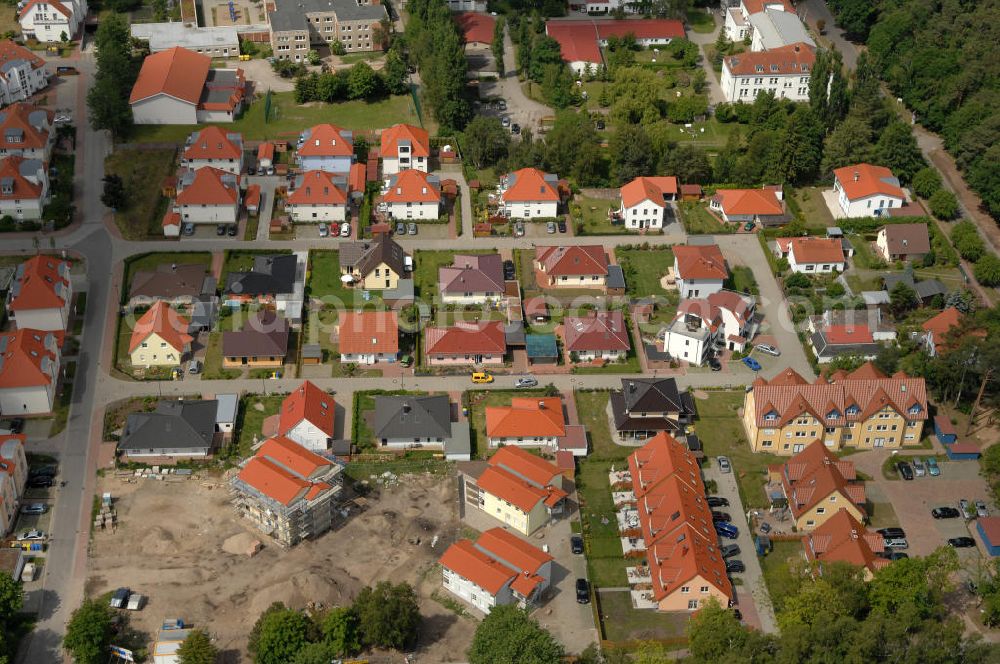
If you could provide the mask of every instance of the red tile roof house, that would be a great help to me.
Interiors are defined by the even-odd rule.
[[[544,246],[536,247],[534,264],[537,271],[541,273],[540,283],[543,287],[560,288],[606,288],[609,262],[604,247],[600,245],[573,245],[571,246]]]
[[[17,220],[41,219],[45,205],[50,201],[50,190],[48,174],[48,167],[45,162],[35,159],[27,159],[17,156],[9,156],[0,160],[0,216],[8,215]]]
[[[483,532],[477,541],[460,540],[449,547],[439,561],[443,569],[443,588],[486,614],[494,607],[515,604],[523,608],[537,603],[551,583],[553,572],[553,557],[502,528],[496,527]]]
[[[247,86],[242,69],[212,69],[210,57],[179,47],[175,47],[146,57],[131,93],[130,102],[135,124],[199,124],[234,121],[243,109],[247,93]]]
[[[897,179],[888,168],[864,163],[834,169],[834,185],[833,190],[836,195],[839,208],[831,211],[837,218],[877,217],[889,214],[892,208],[899,208],[906,204],[906,195]]]
[[[903,261],[922,261],[925,255],[931,251],[928,228],[926,223],[914,223],[910,224],[891,224],[878,229],[875,245],[876,250],[886,262]]]
[[[776,87],[776,96],[798,102],[809,101],[809,85],[802,80],[807,81],[815,61],[815,47],[805,42],[795,42],[764,51],[746,52],[723,57],[720,85],[727,102],[750,103],[761,93]]]
[[[13,333],[0,335],[0,411],[6,416],[39,414],[52,412],[60,368],[60,351],[61,333],[23,328]]]
[[[248,319],[240,331],[223,331],[222,344],[223,368],[281,368],[284,364],[288,353],[289,329],[288,321],[269,310],[261,310],[254,316]]]
[[[158,301],[135,322],[130,341],[128,351],[133,367],[176,366],[182,362],[184,355],[190,351],[193,337],[187,333],[190,326],[190,321],[173,310],[166,301]]]
[[[507,351],[504,323],[500,321],[472,322],[458,321],[448,327],[438,327],[430,326],[425,329],[424,348],[427,364],[435,366],[478,365],[502,365]]]
[[[438,219],[442,209],[441,183],[437,176],[428,174],[414,169],[408,169],[386,178],[382,191],[380,209],[385,205],[385,210],[392,219],[403,220]]]
[[[70,314],[69,309],[73,294],[69,263],[47,255],[37,255],[22,263],[16,269],[6,301],[7,311],[17,328],[26,328],[50,331],[63,331],[67,329]]]
[[[940,350],[949,347],[949,335],[953,333],[958,336],[957,330],[961,330],[965,316],[954,307],[949,307],[925,322],[922,326],[925,334],[923,340],[928,353],[932,357],[936,356]],[[967,329],[962,333],[967,336],[985,337],[986,333],[984,329]]]
[[[411,168],[425,173],[429,172],[430,150],[429,133],[422,128],[406,124],[397,124],[384,130],[381,135],[381,143],[379,153],[382,159],[382,167],[383,175],[389,176]]]
[[[342,222],[347,220],[348,192],[348,184],[345,176],[320,170],[314,170],[296,176],[293,187],[286,199],[286,208],[292,221],[301,223]]]
[[[179,182],[179,190],[173,211],[180,214],[182,223],[208,223],[212,224],[225,223],[238,223],[241,198],[238,176],[212,167],[204,167],[195,171],[189,170],[183,173]]]
[[[398,337],[399,327],[397,315],[394,311],[380,312],[376,311],[342,312],[338,324],[338,341],[341,362],[346,362],[369,365],[379,362],[395,362],[399,353],[399,341]]]
[[[50,74],[46,67],[46,62],[32,51],[17,44],[11,39],[0,40],[0,106],[30,99],[32,95],[48,86]],[[38,6],[34,2],[32,6]]]
[[[718,190],[710,202],[710,208],[718,213],[724,221],[743,224],[750,222],[764,227],[782,225],[789,221],[783,201],[783,189],[779,186],[765,186],[760,189],[730,189]]]
[[[243,171],[244,161],[244,146],[242,134],[234,132],[228,132],[216,126],[210,126],[198,131],[194,132],[189,136],[180,162],[182,167],[194,170],[208,166],[237,175]]]
[[[610,20],[587,20],[565,19],[546,21],[546,34],[559,42],[562,58],[576,74],[583,74],[588,68],[595,72],[604,63],[601,47],[606,46],[609,36],[623,37],[627,34],[633,35],[640,46],[646,47],[667,45],[675,39],[683,39],[685,35],[684,25],[679,21],[663,19],[631,19],[626,21]]]
[[[816,571],[818,575],[822,576],[825,563],[845,563],[858,567],[864,568],[864,578],[869,581],[875,572],[890,564],[889,560],[881,556],[885,549],[883,536],[869,530],[846,509],[841,508],[824,523],[801,538],[807,561],[817,564]]]
[[[865,519],[866,490],[864,484],[858,480],[853,462],[839,458],[824,446],[823,442],[817,439],[782,464],[768,466],[769,482],[778,484],[796,526],[800,530],[812,530],[826,522],[840,508],[848,509],[857,519]],[[773,492],[768,488],[769,495]]]
[[[560,397],[525,397],[512,399],[510,406],[487,407],[485,412],[486,432],[490,447],[497,447],[503,445],[512,445],[520,447],[555,447],[559,439],[566,435],[566,420],[563,413],[562,401]]]
[[[565,346],[573,362],[587,362],[599,359],[609,361],[625,360],[631,348],[630,338],[621,310],[592,312],[587,317],[564,317]]]
[[[54,112],[26,103],[14,103],[0,111],[0,135],[3,139],[0,143],[0,157],[17,156],[49,162],[56,132],[52,131]]]
[[[335,416],[335,398],[322,390],[313,383],[307,380],[285,398],[279,410],[277,432],[279,436],[283,436],[311,451],[322,452],[328,449],[331,440],[334,436]]]
[[[275,143],[268,141],[266,141],[261,143],[258,147],[256,156],[257,162],[256,164],[257,168],[267,169],[274,166]]]
[[[353,131],[327,123],[313,126],[303,131],[298,140],[296,159],[301,172],[320,170],[348,175],[355,160]]]
[[[808,319],[809,342],[818,363],[827,363],[833,361],[838,355],[853,355],[872,361],[886,345],[894,342],[897,338],[896,328],[892,323],[883,320],[881,309],[859,310],[828,310],[821,316],[813,316]]]
[[[489,48],[493,39],[496,21],[491,15],[478,12],[459,12],[452,15],[462,33],[466,50]]]
[[[723,283],[730,276],[720,248],[716,244],[695,246],[679,245],[673,247],[674,260],[673,271],[679,294],[682,299],[704,298],[723,289]]]
[[[847,262],[843,244],[840,238],[798,237],[794,238],[776,238],[774,255],[787,259],[792,272],[810,274],[842,272],[847,268]]]
[[[505,285],[502,260],[499,254],[455,254],[452,265],[439,267],[439,289],[443,303],[463,305],[484,304],[488,302],[496,303],[505,298]]]
[[[499,210],[502,215],[514,219],[554,218],[558,215],[558,210],[561,199],[558,189],[558,177],[533,168],[524,168],[501,177],[497,188],[499,196]]]
[[[638,177],[620,188],[620,206],[617,214],[623,221],[625,228],[632,230],[662,230],[666,219],[666,213],[671,201],[677,200],[679,188],[678,179],[672,176]]]
[[[342,465],[308,450],[285,437],[276,437],[264,441],[254,456],[247,460],[240,471],[230,482],[237,514],[246,519],[255,527],[285,546],[292,546],[304,540],[316,538],[329,530],[333,522],[335,502],[342,488],[340,477]]]
[[[0,535],[4,535],[10,531],[17,519],[18,509],[25,489],[28,476],[28,464],[24,450],[25,436],[21,434],[0,435]]]

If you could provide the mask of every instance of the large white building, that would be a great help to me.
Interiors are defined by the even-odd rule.
[[[55,133],[52,129],[54,113],[28,103],[16,102],[0,111],[0,157],[16,156],[48,162],[51,155]]]
[[[738,7],[727,8],[724,28],[727,38],[734,42],[741,42],[749,37],[752,51],[770,50],[798,42],[804,42],[815,48],[815,44],[809,36],[797,15],[790,0],[741,0]]]
[[[210,126],[190,134],[181,159],[181,166],[195,170],[205,167],[211,167],[237,175],[242,171],[244,159],[244,148],[242,134],[234,132],[228,132],[216,126]]]
[[[755,318],[755,301],[753,297],[730,291],[720,291],[702,299],[691,299],[680,302],[676,318],[660,332],[662,350],[672,358],[682,360],[694,365],[703,364],[714,352],[727,349],[742,352],[755,333],[757,325]]]
[[[180,213],[182,222],[201,223],[236,223],[239,217],[240,199],[240,190],[238,184],[238,176],[212,167],[205,167],[197,170],[184,172],[180,179],[175,211]]]
[[[766,51],[743,53],[724,57],[720,85],[727,101],[752,103],[760,92],[770,91],[776,98],[786,98],[797,102],[808,101],[810,76],[815,60],[815,49],[808,44],[800,42]]]
[[[60,349],[54,332],[22,328],[13,333],[0,335],[0,353],[4,359],[0,366],[0,415],[9,416],[39,414],[52,412],[60,369]]]
[[[73,295],[69,263],[48,255],[37,255],[18,265],[7,296],[6,307],[9,315],[18,329],[24,328],[48,331],[62,331],[67,329],[70,315],[70,305]]]
[[[180,22],[168,22],[164,23],[135,23],[130,26],[132,38],[148,42],[151,54],[175,47],[181,47],[194,52],[216,58],[237,57],[240,53],[238,30],[235,26],[199,27]]]
[[[88,9],[86,0],[28,0],[20,10],[18,18],[24,38],[33,38],[43,42],[58,42],[64,39],[73,39],[85,19]]]
[[[560,199],[558,191],[558,177],[533,168],[524,168],[504,176],[498,184],[499,208],[504,215],[510,218],[521,219],[548,218],[557,216]]]
[[[430,151],[430,144],[429,133],[422,128],[406,124],[397,124],[384,130],[381,135],[379,154],[382,159],[383,175],[389,176],[411,168],[425,173],[429,171]]]
[[[439,179],[435,176],[413,169],[409,169],[391,176],[385,181],[381,201],[390,217],[397,220],[439,219],[441,211],[442,198]]]
[[[129,101],[135,124],[197,124],[233,122],[242,110],[246,99],[246,81],[242,69],[212,68],[209,56],[178,47],[146,56],[132,90]]]
[[[792,272],[809,274],[843,272],[846,268],[846,261],[844,245],[840,238],[797,237],[795,238],[779,238],[775,239],[776,255],[787,259]]]
[[[45,61],[29,50],[16,44],[10,39],[0,41],[0,106],[5,106],[15,102],[28,100],[32,95],[48,86],[49,74],[45,67]]]
[[[10,156],[0,160],[0,216],[8,215],[18,220],[29,220],[40,219],[44,208],[50,198],[48,171],[47,165],[43,161],[35,159],[27,159],[17,156]]]
[[[678,245],[673,248],[674,258],[674,274],[679,293],[682,299],[706,298],[710,295],[722,290],[724,281],[730,276],[719,246],[713,245]]]
[[[906,196],[900,185],[899,181],[888,168],[863,163],[847,166],[835,170],[834,190],[841,213],[846,217],[874,217],[886,215],[890,209],[903,207],[906,202]]]
[[[334,221],[341,222],[346,221],[348,195],[346,177],[320,170],[315,170],[296,176],[294,187],[286,199],[286,208],[293,222],[313,223]]]

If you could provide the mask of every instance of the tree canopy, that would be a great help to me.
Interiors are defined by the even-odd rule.
[[[543,628],[523,610],[515,606],[508,605],[494,607],[478,626],[468,656],[471,664],[557,664],[563,661],[564,652],[562,647],[549,632]]]
[[[108,649],[112,633],[112,611],[106,601],[101,598],[85,599],[82,605],[72,613],[63,640],[63,647],[75,660],[78,664],[104,664],[108,657]]]

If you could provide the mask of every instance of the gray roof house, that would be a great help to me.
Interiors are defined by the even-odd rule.
[[[272,296],[280,294],[293,292],[296,278],[297,264],[297,257],[293,254],[282,254],[278,255],[263,255],[255,256],[253,266],[249,271],[241,272],[230,272],[227,276],[224,292],[228,295],[241,296]]]
[[[610,392],[610,407],[619,438],[641,440],[649,437],[661,431],[678,432],[693,419],[695,412],[694,404],[689,394],[679,392],[675,379],[639,378],[622,379],[622,390]]]
[[[452,406],[447,395],[419,396],[376,396],[372,423],[372,431],[379,447],[402,449],[425,447],[442,449],[447,460],[469,460],[471,451],[468,422],[452,422]]]
[[[165,400],[157,403],[156,409],[152,412],[131,413],[128,417],[117,449],[130,458],[155,457],[191,458],[209,456],[215,442],[218,405],[217,400]]]

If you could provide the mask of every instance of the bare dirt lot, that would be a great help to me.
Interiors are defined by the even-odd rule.
[[[228,663],[249,662],[245,651],[248,632],[260,613],[276,600],[298,609],[314,603],[321,608],[350,604],[360,588],[382,581],[409,582],[417,589],[424,618],[416,662],[442,662],[462,660],[477,623],[451,612],[430,597],[441,583],[436,560],[459,535],[455,479],[448,475],[402,475],[394,486],[379,487],[361,502],[368,502],[363,509],[356,508],[330,533],[286,551],[250,530],[232,511],[226,482],[219,476],[174,477],[161,481],[108,476],[100,479],[99,492],[112,491],[118,516],[117,532],[96,531],[92,538],[87,594],[102,594],[124,585],[149,597],[145,610],[131,614],[132,626],[154,638],[162,619],[178,617],[212,632]],[[248,544],[259,537],[265,548],[251,559],[244,554]],[[370,661],[402,661],[402,655],[388,654]],[[433,548],[429,545],[436,534],[439,539]]]

